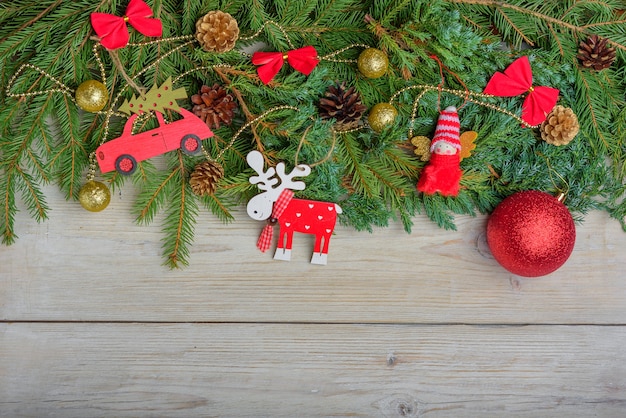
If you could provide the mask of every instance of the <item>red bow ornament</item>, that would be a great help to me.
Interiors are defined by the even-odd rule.
[[[530,64],[527,56],[523,56],[514,61],[503,73],[497,72],[493,75],[484,90],[483,93],[503,97],[510,97],[519,95],[528,92],[523,104],[522,111],[522,119],[530,125],[535,126],[540,124],[546,119],[547,115],[554,107],[558,99],[559,90],[551,87],[540,86],[536,87],[532,87],[532,74]]]
[[[259,66],[257,70],[259,77],[264,84],[268,84],[280,70],[285,60],[296,70],[308,76],[319,62],[316,49],[312,46],[305,47],[293,50],[286,53],[276,52],[255,52],[252,57],[252,63]]]
[[[91,13],[90,17],[93,28],[100,39],[101,44],[106,48],[111,50],[125,47],[129,41],[129,33],[125,23],[128,23],[139,32],[146,36],[154,37],[158,37],[162,35],[162,24],[160,20],[155,18],[150,18],[153,14],[148,5],[143,0],[130,0],[126,10],[125,15],[121,17],[105,13]]]

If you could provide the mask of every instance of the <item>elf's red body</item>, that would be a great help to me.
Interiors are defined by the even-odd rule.
[[[433,153],[428,165],[424,169],[419,178],[417,185],[417,190],[429,194],[439,193],[445,196],[457,196],[460,188],[460,182],[462,175],[462,171],[460,168],[460,154],[458,153],[451,155],[446,155]]]
[[[315,235],[314,256],[318,255],[325,259],[328,253],[329,241],[334,229],[336,222],[338,209],[336,204],[334,203],[293,198],[284,211],[278,219],[280,227],[279,236],[275,258],[281,259],[280,254],[291,251],[292,247],[293,233],[298,232]]]
[[[421,173],[416,187],[418,191],[431,195],[437,193],[446,196],[458,196],[462,174],[460,167],[460,153],[461,149],[460,136],[460,123],[456,107],[450,106],[440,113],[435,132],[430,149],[432,153],[429,162],[424,168]]]

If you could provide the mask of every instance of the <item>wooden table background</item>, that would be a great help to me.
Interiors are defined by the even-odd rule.
[[[591,213],[577,229],[577,242],[571,258],[560,271],[539,279],[525,279],[506,272],[491,257],[484,238],[486,217],[459,217],[457,232],[440,230],[425,218],[417,218],[412,235],[405,234],[398,223],[370,234],[339,227],[332,241],[328,267],[309,265],[312,237],[297,234],[291,262],[273,261],[270,253],[262,254],[254,247],[262,224],[248,219],[243,210],[236,214],[236,222],[224,226],[209,213],[200,214],[189,268],[171,271],[162,266],[159,225],[135,226],[130,210],[133,191],[122,190],[103,213],[90,214],[52,188],[47,192],[52,210],[49,221],[37,225],[24,211],[17,218],[18,243],[0,249],[0,416],[35,417],[373,416],[484,417],[522,416],[614,417],[626,415],[626,235],[615,220],[600,212]]]

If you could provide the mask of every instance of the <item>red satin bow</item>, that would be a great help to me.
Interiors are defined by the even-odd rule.
[[[105,13],[91,13],[90,17],[93,28],[100,39],[101,44],[106,48],[111,50],[121,48],[127,45],[129,41],[129,34],[126,25],[127,22],[138,31],[146,36],[157,37],[162,35],[162,24],[160,20],[152,17],[153,13],[147,4],[141,0],[130,0],[126,10],[125,15],[121,17]]]
[[[268,84],[281,69],[285,58],[294,69],[308,76],[319,62],[316,49],[312,46],[307,46],[286,53],[276,52],[255,52],[252,57],[252,64],[261,66],[256,69],[259,77],[264,84]]]
[[[484,93],[504,97],[510,97],[519,95],[528,92],[528,94],[524,101],[522,111],[522,119],[530,125],[534,126],[540,124],[546,119],[547,115],[554,107],[558,99],[559,90],[551,87],[540,86],[536,87],[532,87],[532,74],[530,64],[527,56],[523,56],[514,61],[503,73],[497,71],[491,78],[484,90]]]

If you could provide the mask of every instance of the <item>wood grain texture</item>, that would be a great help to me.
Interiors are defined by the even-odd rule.
[[[87,213],[78,204],[57,198],[49,221],[38,225],[24,214],[18,220],[19,242],[0,251],[0,318],[5,320],[118,321],[328,322],[425,323],[493,323],[626,324],[626,250],[626,236],[617,222],[598,212],[589,214],[584,224],[578,226],[576,247],[568,262],[557,272],[541,279],[525,279],[506,272],[492,258],[485,241],[485,217],[458,217],[458,231],[442,231],[424,218],[416,218],[412,234],[408,235],[396,224],[371,234],[338,227],[331,243],[328,266],[309,265],[313,237],[297,233],[291,262],[274,261],[270,252],[262,254],[254,247],[263,223],[249,220],[243,211],[237,212],[235,223],[224,225],[207,212],[200,215],[196,229],[196,242],[192,250],[190,268],[171,271],[162,266],[159,222],[147,227],[134,225],[128,195],[116,194],[109,208],[100,213]]]
[[[459,217],[457,232],[440,230],[423,218],[417,218],[412,235],[405,234],[397,224],[370,234],[338,227],[332,240],[328,266],[309,265],[312,236],[296,235],[292,262],[273,261],[270,253],[260,254],[254,246],[262,225],[237,212],[235,222],[225,226],[208,213],[199,216],[189,268],[171,271],[162,266],[159,223],[146,227],[134,225],[131,213],[132,194],[115,193],[107,211],[93,214],[51,192],[52,219],[38,225],[22,212],[16,220],[20,240],[13,246],[0,248],[0,417],[249,417],[272,416],[491,417],[514,416],[621,417],[626,409],[626,302],[626,236],[617,223],[601,213],[591,213],[577,229],[577,244],[569,261],[558,271],[541,279],[526,279],[506,273],[491,257],[484,238],[486,217]]]
[[[324,416],[451,417],[622,416],[626,406],[626,330],[622,327],[566,326],[436,326],[285,324],[86,324],[15,323],[1,325],[3,343],[0,347],[0,369],[5,383],[0,387],[0,408],[4,416],[116,417],[265,416]]]

